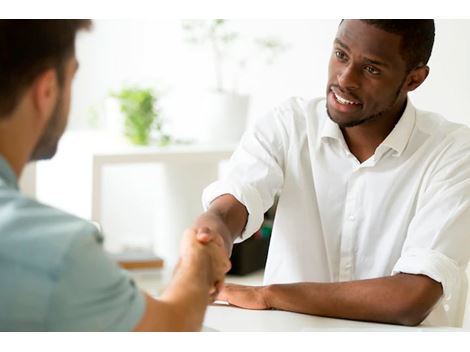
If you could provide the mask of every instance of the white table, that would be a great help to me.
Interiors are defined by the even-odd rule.
[[[425,331],[465,331],[462,329],[447,327],[438,327],[440,328],[426,326],[410,327],[386,324],[364,322],[349,320],[328,318],[275,310],[249,310],[217,303],[208,307],[203,325],[203,331],[242,332],[298,332],[302,331],[306,332],[311,331],[408,331],[412,332]]]
[[[422,331],[469,331],[450,327],[437,327],[424,326],[412,327],[338,319],[329,318],[276,310],[251,310],[230,306],[223,302],[217,302],[207,308],[202,331],[239,332],[273,332],[328,331],[407,331],[415,332]],[[170,267],[162,270],[150,271],[132,271],[131,274],[140,288],[157,297],[161,294],[173,275]],[[250,285],[262,285],[263,270],[244,276],[226,276],[226,282],[231,283]]]

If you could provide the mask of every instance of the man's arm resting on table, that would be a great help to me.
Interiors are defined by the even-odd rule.
[[[208,210],[197,218],[194,227],[198,232],[205,231],[218,234],[222,237],[226,249],[229,255],[232,253],[233,242],[242,232],[246,225],[248,217],[248,213],[246,207],[233,196],[229,194],[224,194],[212,201]]]
[[[227,301],[231,304],[247,308],[258,309],[267,309],[271,308],[328,317],[379,322],[411,326],[415,326],[421,323],[431,311],[433,307],[441,297],[443,293],[441,284],[423,275],[398,274],[393,276],[373,279],[333,283],[309,283],[275,284],[269,286],[253,287],[229,285],[220,293],[218,299]]]

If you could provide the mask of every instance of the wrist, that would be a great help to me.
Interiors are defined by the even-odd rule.
[[[233,241],[237,234],[232,233],[225,220],[224,215],[217,210],[211,208],[201,215],[195,222],[194,227],[197,231],[206,231],[220,235],[220,236],[223,241],[226,252],[230,256],[232,251],[233,245]]]
[[[199,261],[185,260],[181,259],[176,266],[173,275],[174,282],[178,282],[178,286],[183,285],[188,288],[193,288],[198,291],[209,291],[211,286],[210,275],[209,263],[204,261]]]
[[[210,277],[211,269],[210,256],[207,252],[202,244],[197,244],[198,248],[194,250],[190,253],[181,256],[175,269],[175,275],[183,275],[189,279],[194,280],[205,283],[210,284]]]
[[[268,285],[266,286],[262,286],[260,289],[260,293],[263,301],[266,307],[266,309],[271,309],[275,308],[273,305],[273,299],[275,287],[275,285]]]

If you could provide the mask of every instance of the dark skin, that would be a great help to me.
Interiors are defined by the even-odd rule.
[[[329,64],[329,78],[327,86],[327,107],[330,118],[340,126],[349,148],[353,155],[361,162],[369,158],[392,130],[399,119],[406,105],[407,94],[421,85],[429,73],[429,69],[425,64],[408,72],[406,63],[400,54],[400,36],[386,32],[359,20],[345,20],[339,27]],[[335,98],[335,94],[358,104],[339,104]],[[356,123],[356,126],[347,127]]]
[[[392,130],[404,111],[407,99],[407,93],[419,87],[429,74],[429,68],[423,64],[409,71],[400,51],[401,38],[358,20],[344,20],[339,27],[329,65],[329,78],[327,88],[327,108],[330,118],[339,125],[349,149],[360,163],[372,156],[377,148]],[[219,294],[218,298],[240,307],[251,309],[277,309],[330,317],[416,326],[423,321],[443,294],[441,284],[424,275],[399,274],[392,276],[346,282],[328,283],[307,282],[254,287],[235,285],[226,285]],[[199,232],[205,232],[215,237],[222,236],[227,252],[231,252],[233,240],[244,230],[248,217],[247,209],[231,195],[223,195],[213,201],[208,211],[198,218],[195,225]]]

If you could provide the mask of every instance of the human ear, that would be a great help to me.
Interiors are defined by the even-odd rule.
[[[48,69],[37,76],[31,87],[31,93],[33,102],[33,106],[37,113],[36,116],[38,117],[40,124],[45,124],[51,116],[56,105],[59,94],[59,88],[56,69]]]
[[[412,91],[419,87],[425,80],[429,74],[429,68],[427,65],[423,65],[416,68],[411,71],[408,75],[407,81],[406,88],[408,92]]]

